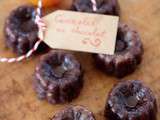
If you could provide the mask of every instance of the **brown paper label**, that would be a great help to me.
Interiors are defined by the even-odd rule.
[[[47,26],[44,42],[50,46],[52,48],[57,49],[61,49],[79,51],[95,53],[112,54],[114,54],[116,39],[118,24],[119,17],[96,14],[93,14],[76,12],[60,10],[58,10],[48,15],[43,18]]]

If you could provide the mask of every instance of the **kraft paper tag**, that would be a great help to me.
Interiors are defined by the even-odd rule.
[[[114,16],[111,16],[96,14],[83,13],[70,11],[58,10],[44,17],[43,19],[47,26],[47,29],[46,29],[44,42],[50,46],[52,48],[57,49],[61,49],[79,51],[95,53],[112,54],[114,54],[117,33],[118,23],[119,18]]]

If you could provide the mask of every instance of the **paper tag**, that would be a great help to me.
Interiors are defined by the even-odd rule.
[[[114,54],[115,48],[116,38],[119,18],[114,16],[111,16],[96,14],[83,13],[70,11],[58,10],[48,15],[43,18],[47,26],[44,42],[50,46],[52,48],[57,49],[61,49],[79,51],[95,53],[112,54]]]

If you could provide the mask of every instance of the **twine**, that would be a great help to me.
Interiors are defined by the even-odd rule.
[[[94,12],[97,11],[97,4],[96,0],[91,0],[92,4],[92,8]]]

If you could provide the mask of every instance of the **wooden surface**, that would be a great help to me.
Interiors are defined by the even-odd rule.
[[[0,120],[49,120],[49,118],[55,114],[55,112],[63,108],[68,104],[60,105],[51,105],[44,101],[40,101],[38,100],[34,91],[32,88],[32,77],[35,67],[38,62],[40,55],[39,56],[35,56],[28,60],[21,63],[13,64],[0,64]],[[144,44],[144,52],[143,61],[135,73],[123,79],[140,79],[153,90],[157,98],[158,104],[159,109],[160,107],[160,42],[159,44],[160,36],[160,0],[120,0],[121,14],[121,20],[126,23],[138,30],[141,35],[142,40]],[[90,54],[82,53],[75,53],[77,57],[82,64],[85,71],[85,82],[84,87],[79,97],[72,102],[70,104],[87,106],[91,111],[93,111],[97,119],[98,120],[103,120],[103,114],[104,106],[107,95],[109,91],[116,82],[119,82],[114,78],[106,75],[98,70],[95,69],[93,65],[93,61]],[[3,28],[4,23],[6,16],[8,16],[10,10],[21,4],[25,3],[24,0],[0,0],[0,56],[14,56],[10,51],[6,49],[4,45]],[[63,0],[69,5],[70,0]],[[158,120],[160,120],[160,110],[158,116]]]

